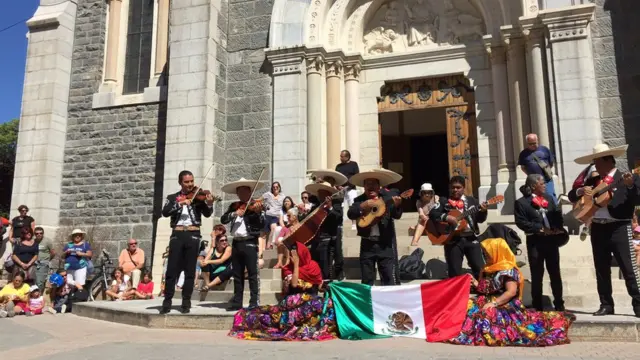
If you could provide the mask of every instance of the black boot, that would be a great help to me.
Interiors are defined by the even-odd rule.
[[[554,305],[555,311],[556,311],[560,312],[565,311],[564,301],[560,300],[561,301],[554,301]]]
[[[229,305],[226,309],[226,311],[237,311],[242,309],[242,305],[237,304],[232,302],[233,303],[229,303]]]
[[[605,306],[600,306],[599,310],[593,313],[593,316],[597,316],[614,315],[615,313],[613,307]]]

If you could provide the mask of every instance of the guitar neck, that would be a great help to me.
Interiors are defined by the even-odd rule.
[[[458,222],[459,221],[467,217],[468,216],[473,215],[479,211],[479,209],[478,207],[474,207],[474,208],[466,210],[462,214],[457,217]]]

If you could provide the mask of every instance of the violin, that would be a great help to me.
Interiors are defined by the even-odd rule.
[[[264,207],[263,201],[262,199],[258,199],[256,200],[252,200],[248,202],[244,202],[236,203],[235,206],[235,210],[238,211],[238,210],[254,212],[258,213],[263,211]]]
[[[189,200],[193,203],[198,202],[205,202],[207,197],[210,195],[213,195],[211,191],[199,188],[193,188],[188,194],[184,195],[186,200],[187,199]],[[222,201],[221,197],[217,196],[213,196],[214,202],[217,201]]]

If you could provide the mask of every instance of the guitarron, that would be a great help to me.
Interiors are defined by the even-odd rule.
[[[472,215],[480,211],[480,207],[475,207],[462,212],[456,209],[452,209],[447,214],[456,217],[457,225],[454,227],[447,222],[437,221],[429,219],[426,226],[426,232],[429,239],[434,245],[443,245],[467,228],[468,224],[467,219],[466,221],[467,216]],[[485,201],[487,205],[492,205],[500,203],[504,201],[504,195],[499,195]]]
[[[604,181],[594,188],[592,196],[582,196],[574,205],[572,212],[573,216],[582,223],[588,223],[593,217],[599,208],[606,207],[612,198],[612,189],[622,184],[622,176],[619,180],[607,185]],[[635,175],[640,174],[640,166],[632,170],[631,173]]]
[[[358,221],[358,226],[362,228],[366,228],[371,226],[377,223],[383,217],[387,210],[387,205],[382,198],[379,198],[375,200],[369,200],[374,202],[373,206],[368,212],[364,213]],[[400,194],[401,199],[408,199],[413,195],[414,191],[413,189],[409,189]]]

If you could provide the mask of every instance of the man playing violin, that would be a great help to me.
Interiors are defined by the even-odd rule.
[[[394,219],[400,219],[402,215],[401,200],[396,191],[391,191],[384,187],[402,180],[400,175],[388,170],[370,170],[372,171],[361,172],[351,177],[349,181],[352,185],[364,187],[364,193],[355,198],[347,213],[348,218],[356,221],[373,208],[373,200],[380,198],[387,204],[387,211],[378,222],[368,227],[364,228],[357,225],[357,234],[361,237],[360,258],[361,275],[363,284],[374,285],[376,274],[376,263],[381,277],[382,285],[399,285],[396,237]]]
[[[445,257],[448,269],[448,276],[453,277],[458,276],[463,274],[462,265],[464,257],[466,257],[475,278],[477,279],[484,264],[482,250],[477,239],[479,232],[479,224],[487,220],[487,205],[479,203],[474,197],[464,195],[465,189],[465,178],[461,176],[453,176],[450,180],[450,198],[440,197],[440,200],[430,212],[428,217],[442,221],[446,221],[453,227],[458,225],[457,219],[453,216],[449,215],[449,211],[455,209],[462,212],[475,208],[479,208],[479,211],[467,217],[468,227],[459,234],[455,236],[448,242],[444,245]]]
[[[586,165],[593,161],[599,176],[587,178],[582,187],[574,188],[568,195],[571,202],[576,203],[581,197],[595,195],[593,189],[604,182],[612,186],[610,193],[611,199],[607,206],[599,207],[591,220],[591,240],[598,291],[600,302],[600,308],[592,315],[599,316],[614,314],[614,304],[612,294],[611,271],[611,254],[612,252],[623,275],[628,292],[632,299],[632,304],[636,317],[640,317],[640,274],[634,258],[633,249],[632,229],[631,224],[635,206],[640,203],[640,181],[637,176],[630,173],[624,173],[616,168],[615,157],[626,154],[627,145],[611,148],[604,144],[599,144],[594,147],[592,154],[575,159],[576,164]]]
[[[168,195],[162,210],[162,216],[171,218],[170,225],[173,229],[170,239],[165,284],[165,298],[159,314],[166,314],[170,312],[177,278],[183,270],[185,277],[182,293],[182,304],[180,308],[181,313],[190,313],[191,297],[193,291],[198,253],[201,239],[200,227],[202,223],[201,216],[209,217],[212,215],[214,198],[212,194],[207,191],[202,202],[201,196],[197,196],[194,184],[194,175],[189,171],[185,170],[180,172],[178,178],[181,188],[179,192]]]
[[[234,283],[234,294],[228,308],[229,312],[241,309],[243,304],[244,281],[246,267],[250,291],[250,307],[259,307],[259,257],[258,238],[264,226],[264,220],[262,216],[262,206],[260,201],[252,201],[251,196],[253,191],[263,187],[264,183],[252,180],[241,179],[222,186],[222,192],[238,195],[239,201],[233,202],[221,218],[221,223],[227,225],[230,229],[230,233],[233,238],[231,262],[232,266]]]

